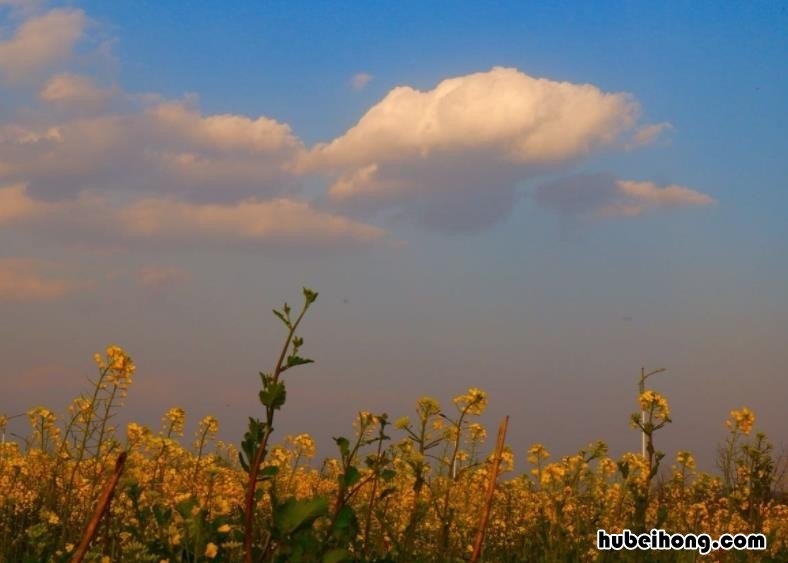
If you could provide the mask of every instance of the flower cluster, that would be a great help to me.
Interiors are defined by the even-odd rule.
[[[490,505],[484,549],[485,561],[596,561],[602,557],[594,547],[596,531],[659,527],[678,533],[766,533],[770,539],[764,561],[788,561],[788,506],[779,497],[778,471],[765,435],[754,432],[755,415],[747,408],[730,412],[728,440],[720,452],[721,476],[699,471],[692,453],[679,450],[665,480],[653,481],[660,454],[654,449],[611,457],[604,442],[595,442],[570,455],[552,456],[545,445],[537,442],[525,451],[526,465],[519,467],[519,454],[507,444],[500,453],[499,474],[492,474],[494,450],[487,442],[488,430],[477,418],[487,407],[487,394],[474,387],[453,400],[454,407],[445,412],[437,400],[424,396],[416,402],[415,412],[388,426],[387,416],[364,411],[348,419],[356,428],[356,441],[337,440],[340,452],[323,460],[314,460],[318,448],[310,434],[278,435],[262,467],[258,493],[254,499],[254,516],[263,544],[270,538],[268,560],[296,560],[298,553],[285,551],[288,541],[309,534],[309,542],[344,542],[341,548],[357,561],[456,561],[468,559],[484,510],[489,482],[497,482]],[[159,430],[134,421],[115,434],[113,391],[129,383],[135,365],[121,348],[111,347],[96,363],[106,378],[98,380],[96,390],[76,398],[64,418],[41,406],[27,412],[32,430],[28,440],[0,443],[0,561],[62,561],[72,556],[121,451],[128,457],[112,503],[92,543],[86,561],[243,561],[243,503],[247,477],[235,446],[217,440],[219,421],[211,415],[197,421],[194,442],[182,444],[187,413],[177,406],[166,411]],[[660,423],[670,419],[667,399],[651,390],[638,397],[651,443]],[[331,548],[316,561],[338,557],[338,548]],[[654,561],[675,560],[657,553]],[[706,559],[722,562],[720,553]],[[9,423],[0,416],[0,431]]]

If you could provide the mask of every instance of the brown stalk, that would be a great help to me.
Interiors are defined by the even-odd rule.
[[[104,489],[94,512],[87,526],[84,531],[82,538],[73,555],[70,563],[81,563],[87,552],[90,544],[94,538],[102,517],[107,511],[111,502],[114,492],[124,468],[127,456],[127,452],[124,451],[118,456],[113,474]]]
[[[492,502],[505,440],[508,424],[509,417],[507,415],[501,423],[497,435],[497,440],[487,487],[486,496],[475,540],[473,553],[470,559],[470,563],[477,563],[480,557]]]

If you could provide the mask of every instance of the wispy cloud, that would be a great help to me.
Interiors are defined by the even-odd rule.
[[[673,125],[668,122],[660,122],[662,123],[646,124],[641,126],[635,130],[629,142],[627,143],[626,148],[633,149],[651,144],[660,139],[664,133],[668,132],[674,129]]]
[[[85,107],[89,109],[98,109],[111,100],[116,93],[115,89],[99,87],[91,77],[67,73],[61,73],[50,78],[39,93],[41,99],[51,103],[68,106]]]
[[[18,185],[0,189],[1,216],[0,226],[32,229],[38,232],[51,232],[54,238],[67,233],[69,238],[101,244],[111,241],[130,243],[181,244],[230,244],[261,245],[281,243],[320,244],[345,241],[367,243],[385,240],[385,233],[382,229],[316,209],[304,201],[281,198],[261,201],[250,199],[228,204],[199,204],[163,198],[146,198],[123,204],[102,196],[83,192],[79,198],[56,201],[37,200],[29,196],[24,186]]]
[[[354,75],[350,80],[352,88],[357,91],[364,89],[371,81],[374,77],[372,75],[364,72],[361,72]]]
[[[37,260],[18,258],[2,258],[0,262],[0,301],[10,302],[51,300],[59,298],[78,287],[78,284],[62,279],[51,277],[46,274],[47,265]]]
[[[643,181],[621,180],[610,174],[590,174],[569,176],[541,185],[536,189],[535,198],[538,204],[566,216],[588,216],[598,218],[604,218],[621,216],[634,217],[653,210],[712,205],[716,201],[710,196],[684,186],[676,185],[659,186],[653,182]]]

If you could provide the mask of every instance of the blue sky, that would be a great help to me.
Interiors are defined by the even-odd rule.
[[[617,454],[639,442],[627,423],[640,366],[669,368],[657,386],[672,403],[675,423],[665,432],[664,450],[691,449],[709,467],[729,409],[749,405],[778,445],[784,441],[788,318],[788,229],[784,216],[788,115],[788,13],[780,3],[612,3],[236,3],[83,2],[53,4],[0,0],[0,315],[0,377],[10,391],[0,396],[0,411],[13,413],[41,403],[60,409],[84,384],[93,351],[113,342],[126,346],[140,367],[125,416],[154,425],[167,406],[183,405],[194,421],[209,413],[219,416],[225,439],[235,439],[255,407],[256,371],[269,367],[280,334],[270,309],[284,299],[297,302],[301,284],[322,292],[305,329],[306,351],[319,362],[293,375],[281,433],[311,431],[326,448],[329,437],[348,430],[354,409],[406,414],[423,393],[448,401],[472,384],[490,392],[489,422],[511,414],[511,441],[520,460],[536,440],[563,454],[603,437]]]

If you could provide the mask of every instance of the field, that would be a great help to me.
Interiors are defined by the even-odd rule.
[[[310,435],[289,435],[275,424],[276,413],[285,405],[287,371],[312,361],[300,355],[303,343],[296,330],[318,294],[305,288],[303,307],[296,313],[287,305],[274,312],[285,327],[286,339],[272,371],[260,374],[260,413],[253,413],[240,447],[214,439],[220,422],[210,416],[203,419],[192,442],[182,437],[186,413],[176,406],[165,412],[159,429],[133,423],[118,429],[112,420],[132,387],[136,364],[124,349],[114,345],[94,357],[97,373],[93,388],[74,400],[63,417],[42,406],[29,410],[30,434],[25,439],[5,438],[7,417],[0,417],[4,440],[0,449],[0,561],[219,561],[698,561],[788,561],[788,508],[780,480],[780,465],[766,436],[757,432],[755,414],[746,408],[735,410],[720,429],[719,474],[698,473],[691,452],[680,452],[673,461],[658,451],[660,429],[672,422],[666,398],[649,389],[633,400],[632,431],[647,435],[647,456],[633,452],[612,460],[602,440],[582,448],[574,455],[556,459],[539,443],[524,452],[514,452],[504,444],[505,421],[496,435],[475,421],[488,405],[485,391],[472,387],[445,406],[430,397],[414,397],[415,411],[398,419],[366,412],[356,414],[352,435],[336,438],[337,456],[318,462]],[[664,529],[672,533],[764,533],[768,541],[766,551],[718,551],[702,557],[695,551],[598,551],[595,546],[597,529],[610,531]],[[525,475],[513,472],[514,456],[526,456],[531,468]]]

